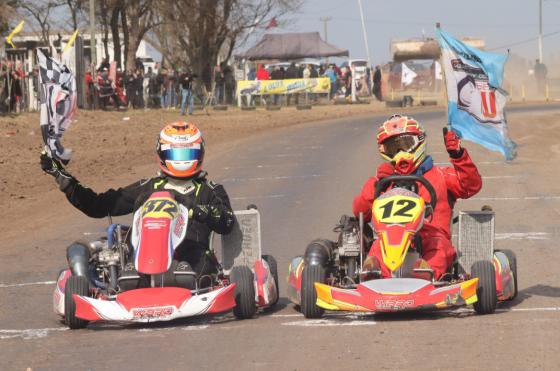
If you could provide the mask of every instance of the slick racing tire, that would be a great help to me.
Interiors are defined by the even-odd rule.
[[[236,306],[233,308],[233,312],[236,318],[241,319],[246,319],[251,318],[255,315],[257,308],[255,301],[255,297],[254,276],[252,271],[246,266],[235,266],[231,271],[230,278],[230,282],[236,284],[234,293]]]
[[[324,309],[316,305],[317,297],[315,286],[315,282],[325,283],[326,272],[325,268],[320,265],[308,265],[303,268],[301,284],[301,303],[300,308],[303,315],[307,318],[321,318],[324,313]]]
[[[80,276],[70,276],[66,282],[65,287],[65,297],[64,301],[65,309],[64,323],[71,329],[78,329],[86,327],[89,321],[81,319],[75,316],[76,306],[73,295],[89,296],[89,283],[86,277]]]
[[[471,277],[473,278],[477,277],[479,279],[477,289],[477,293],[478,301],[474,305],[475,311],[479,314],[489,314],[494,313],[497,303],[496,283],[495,270],[493,263],[490,261],[482,260],[474,262],[471,269]]]
[[[514,252],[510,250],[506,249],[507,250],[500,250],[507,258],[509,263],[510,269],[513,274],[514,289],[514,293],[512,297],[508,299],[507,300],[507,301],[511,301],[515,299],[516,298],[518,293],[517,272],[517,265],[516,256]]]
[[[269,309],[270,308],[274,306],[278,303],[280,290],[279,289],[279,283],[277,266],[277,262],[275,258],[271,255],[262,255],[262,259],[267,263],[270,269],[271,274],[275,283],[277,292],[277,296],[275,301],[270,303]]]

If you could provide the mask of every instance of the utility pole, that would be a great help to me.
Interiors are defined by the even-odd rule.
[[[96,37],[95,14],[95,0],[89,0],[89,6],[90,28],[90,48],[91,62],[94,70],[97,65],[96,44]]]
[[[539,0],[539,32],[538,41],[539,55],[539,59],[540,63],[543,63],[543,41],[542,22],[542,4],[543,0]]]
[[[372,86],[373,78],[373,74],[371,69],[372,67],[368,43],[367,33],[365,25],[364,13],[363,12],[362,1],[358,0],[359,9],[360,13],[362,29],[367,57],[368,64],[368,68],[370,68],[370,86]],[[353,74],[352,79],[354,79],[354,75]]]
[[[332,20],[332,17],[328,16],[329,17],[321,17],[320,20],[321,21],[324,23],[324,38],[327,43],[328,41],[328,22]]]
[[[324,24],[324,38],[327,43],[328,41],[328,22],[332,20],[332,17],[328,16],[326,17],[320,17],[320,22],[321,20]],[[327,66],[329,63],[329,59],[327,56],[326,60]]]

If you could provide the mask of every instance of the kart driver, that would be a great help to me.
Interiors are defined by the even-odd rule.
[[[432,269],[436,280],[441,278],[454,261],[456,253],[451,241],[450,227],[453,207],[458,198],[466,199],[478,193],[482,185],[482,180],[466,149],[462,148],[459,137],[452,131],[443,129],[445,147],[449,155],[452,167],[442,167],[434,166],[431,156],[426,156],[426,134],[421,124],[412,118],[399,115],[394,115],[378,129],[377,142],[381,156],[387,161],[378,166],[376,176],[367,180],[360,194],[355,197],[353,203],[353,212],[357,217],[362,211],[365,221],[371,221],[376,181],[394,174],[407,175],[420,175],[427,179],[434,188],[438,199],[431,221],[426,219],[420,232],[422,243],[422,258],[415,263],[414,268]],[[364,263],[364,270],[381,270],[383,277],[391,277],[390,271],[383,263],[379,240],[375,240]],[[429,202],[429,194],[423,185],[419,185],[419,195]]]
[[[110,189],[102,193],[97,193],[84,186],[64,169],[60,163],[45,154],[41,154],[41,168],[47,173],[53,176],[71,204],[90,217],[97,218],[130,214],[143,204],[152,192],[166,190],[171,192],[177,201],[192,211],[192,218],[188,224],[186,238],[176,250],[174,258],[178,263],[175,269],[187,272],[194,272],[199,277],[216,271],[215,259],[209,248],[209,237],[212,231],[222,234],[228,234],[233,228],[234,218],[227,193],[222,185],[218,185],[207,179],[207,173],[202,170],[205,148],[205,144],[200,130],[190,122],[175,122],[165,126],[159,134],[156,151],[159,158],[160,173],[154,178],[141,180],[119,189]],[[69,264],[71,259],[70,249],[77,245],[71,245],[68,252]],[[134,269],[130,263],[126,269]]]

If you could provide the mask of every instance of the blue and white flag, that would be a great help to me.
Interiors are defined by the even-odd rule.
[[[442,64],[446,81],[448,101],[448,121],[453,129],[460,137],[477,143],[490,150],[502,153],[507,160],[513,160],[516,156],[516,144],[508,137],[507,123],[504,108],[507,101],[507,93],[501,89],[504,67],[507,56],[494,53],[485,52],[465,44],[438,28],[436,31],[442,54]]]

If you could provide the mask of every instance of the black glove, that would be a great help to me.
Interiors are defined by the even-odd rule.
[[[210,216],[210,207],[207,205],[196,205],[193,209],[193,219],[201,223],[206,223],[208,220]]]
[[[42,170],[46,173],[54,177],[59,186],[60,189],[64,191],[75,179],[67,172],[59,161],[48,156],[46,152],[42,152],[40,158],[40,162]]]

